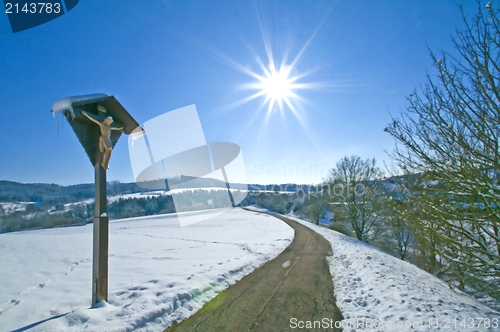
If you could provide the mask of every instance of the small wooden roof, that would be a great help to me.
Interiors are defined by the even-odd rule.
[[[74,131],[81,144],[84,148],[92,164],[95,165],[100,158],[99,144],[100,130],[99,126],[92,122],[80,112],[84,111],[99,116],[98,106],[102,106],[106,109],[106,113],[101,115],[113,117],[114,125],[123,127],[124,134],[129,134],[140,126],[137,122],[118,101],[115,97],[102,93],[64,98],[55,102],[52,109],[52,113],[63,113]],[[113,146],[117,143],[122,131],[112,131],[111,138]]]

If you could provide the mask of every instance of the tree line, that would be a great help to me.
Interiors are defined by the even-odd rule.
[[[222,208],[230,206],[227,190],[217,190],[189,189],[184,192],[172,194],[146,194],[142,197],[119,198],[108,203],[107,213],[110,219],[117,219],[171,213],[182,211],[189,211]],[[94,215],[94,203],[75,202],[68,204],[59,203],[48,207],[41,204],[37,205],[32,203],[26,205],[26,209],[7,213],[0,205],[0,232],[9,232],[27,229],[48,228],[66,226],[78,226],[92,222]]]

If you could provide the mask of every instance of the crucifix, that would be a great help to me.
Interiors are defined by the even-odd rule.
[[[101,121],[97,117],[88,114],[84,111],[80,112],[90,120],[95,123],[99,126],[101,132],[101,136],[99,138],[99,152],[103,153],[101,165],[105,170],[109,169],[109,160],[111,156],[111,152],[113,148],[110,136],[112,130],[123,130],[123,127],[116,127],[116,125],[113,125],[113,119],[109,116],[105,118]],[[106,109],[102,106],[98,106],[98,110],[101,112],[106,113]]]
[[[95,209],[93,221],[93,251],[92,306],[103,300],[108,301],[108,258],[109,224],[107,213],[106,180],[106,171],[109,167],[109,162],[112,150],[122,133],[129,134],[138,128],[142,129],[139,125],[118,101],[112,96],[100,93],[89,95],[65,98],[53,103],[52,113],[63,113],[86,152],[94,168],[95,180]]]

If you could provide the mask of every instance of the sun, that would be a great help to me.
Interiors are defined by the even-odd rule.
[[[292,96],[292,90],[293,88],[292,79],[289,78],[290,71],[284,67],[282,70],[277,71],[274,69],[266,73],[265,77],[261,78],[261,83],[257,86],[266,94],[267,98],[275,102],[282,103],[285,98]]]
[[[252,83],[241,84],[240,88],[256,91],[254,93],[227,106],[227,108],[232,109],[258,98],[262,98],[261,104],[254,112],[252,120],[264,109],[264,117],[259,137],[265,133],[272,116],[275,114],[280,114],[280,118],[286,122],[287,113],[295,118],[308,135],[312,138],[312,131],[307,122],[304,114],[299,106],[299,102],[306,100],[298,94],[300,90],[321,88],[322,84],[317,82],[313,83],[297,82],[302,78],[310,74],[315,70],[310,70],[298,75],[296,65],[306,46],[306,44],[292,62],[287,62],[287,56],[284,56],[280,63],[276,63],[269,44],[265,42],[267,57],[267,64],[258,56],[254,52],[254,58],[260,68],[260,72],[252,70],[233,61],[226,61],[237,69],[256,80]]]
[[[294,118],[312,140],[314,133],[307,121],[306,109],[302,106],[309,101],[300,93],[305,90],[316,90],[336,87],[330,82],[303,82],[304,78],[323,69],[317,66],[303,65],[310,68],[301,71],[297,65],[303,57],[317,32],[321,27],[321,23],[311,35],[294,56],[290,56],[292,45],[285,45],[281,58],[277,59],[273,51],[268,32],[259,15],[263,44],[266,57],[261,57],[252,46],[247,45],[251,55],[257,66],[253,63],[242,64],[229,57],[225,54],[210,47],[211,53],[219,60],[225,64],[253,78],[253,82],[241,84],[236,87],[241,90],[254,90],[250,94],[242,98],[220,108],[218,112],[222,114],[235,109],[251,101],[260,99],[261,103],[252,113],[251,119],[247,123],[248,127],[260,115],[264,114],[259,138],[266,132],[272,117],[278,114],[282,122],[286,122],[289,117]]]

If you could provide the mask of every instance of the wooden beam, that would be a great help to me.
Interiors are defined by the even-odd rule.
[[[95,172],[95,216],[93,220],[93,269],[92,306],[103,300],[108,301],[108,260],[109,226],[109,220],[107,216],[106,178],[106,170],[100,164],[100,157],[94,166]]]

